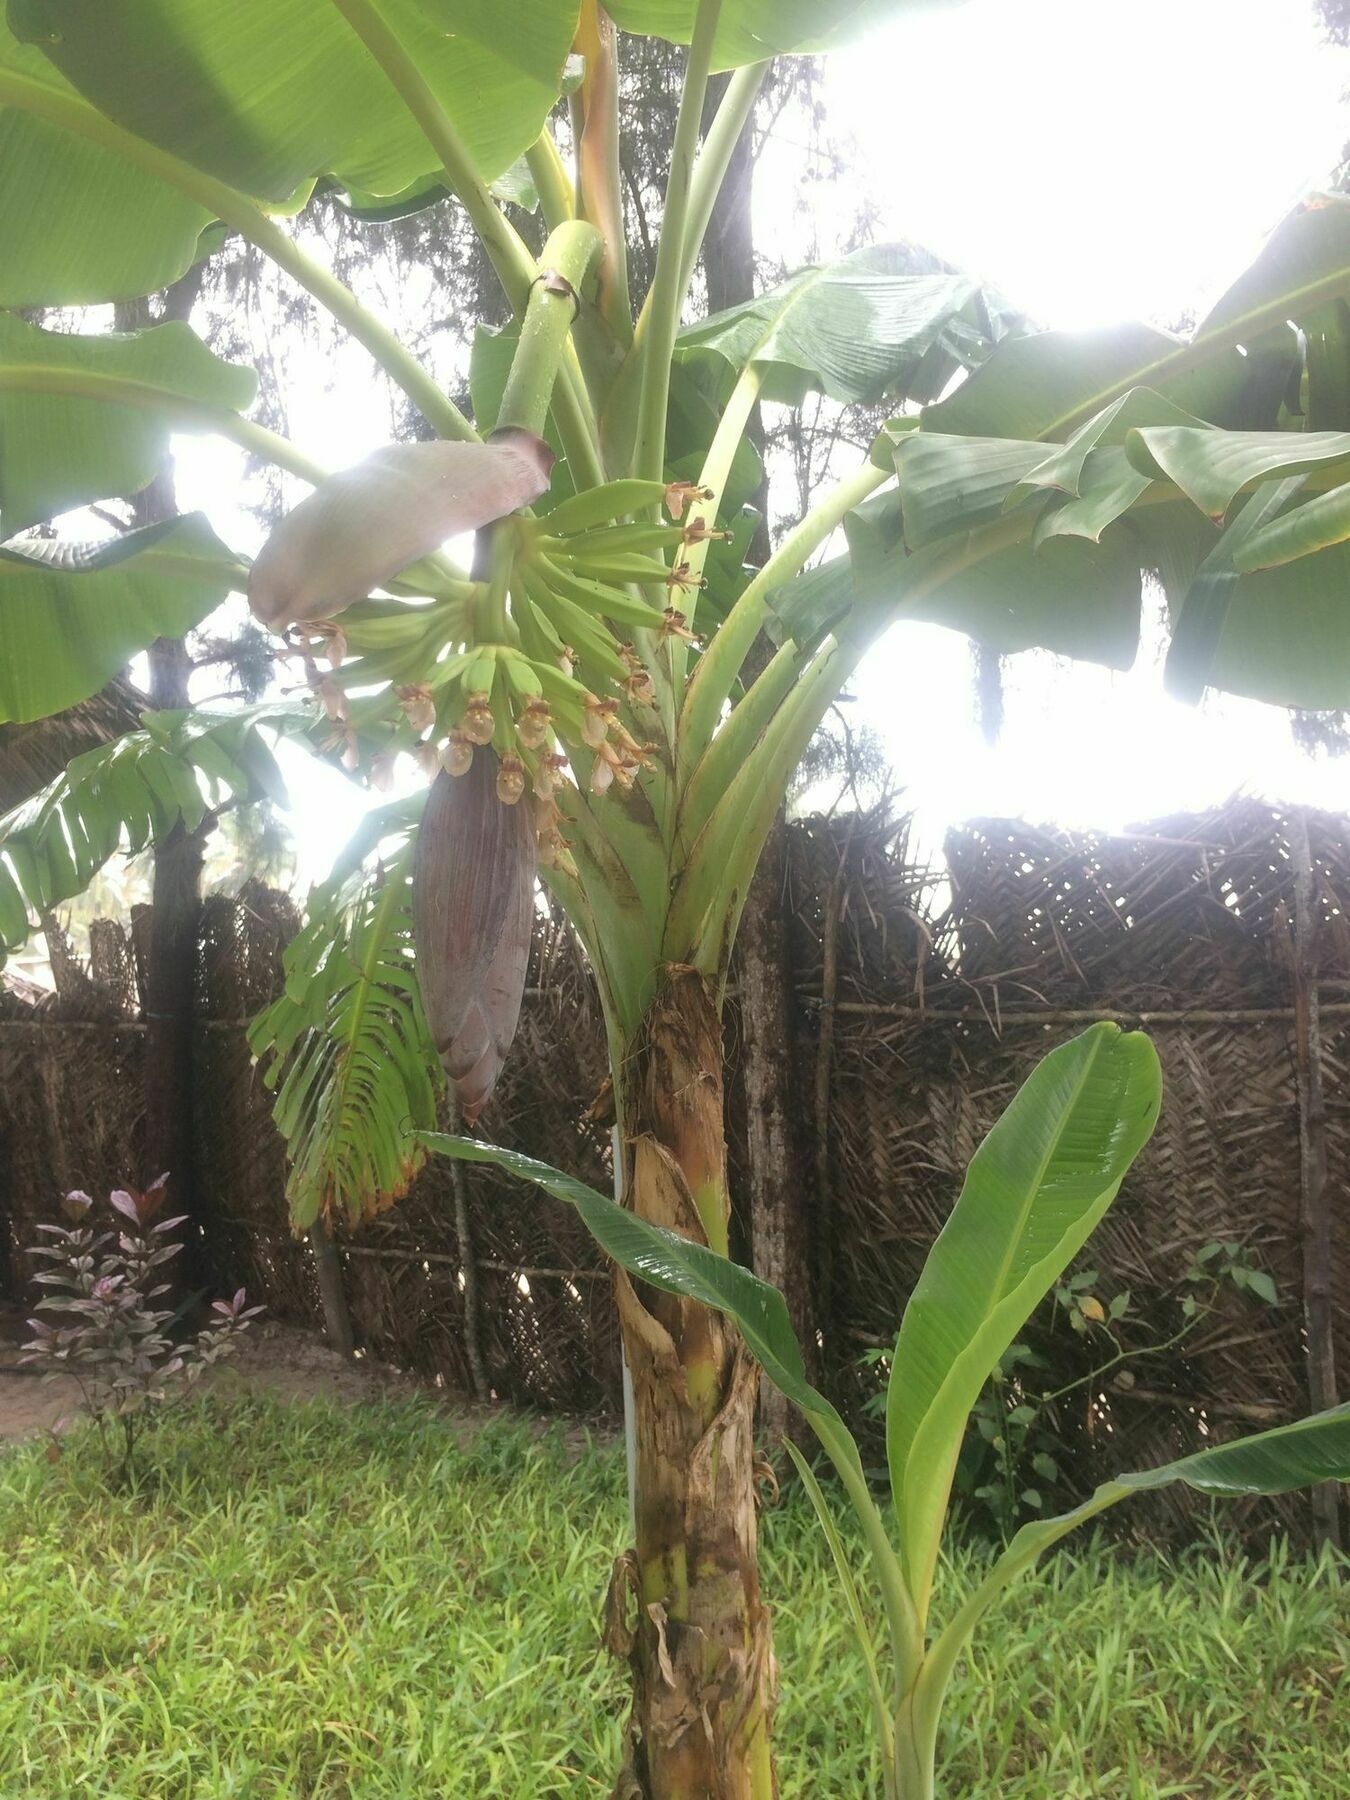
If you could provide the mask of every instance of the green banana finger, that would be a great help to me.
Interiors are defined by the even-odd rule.
[[[573,556],[580,560],[593,554],[606,555],[670,549],[684,542],[686,527],[676,524],[667,525],[635,524],[612,526],[561,538],[550,536],[539,539],[539,549],[545,556],[553,556],[560,552]]]
[[[656,628],[661,622],[660,611],[648,603],[608,585],[589,580],[558,564],[546,563],[541,570],[542,578],[551,591],[559,592],[590,613],[602,615],[624,625],[640,628]]]
[[[660,481],[625,478],[580,492],[566,499],[548,513],[546,522],[550,533],[568,533],[588,529],[660,505],[665,497],[666,485]]]

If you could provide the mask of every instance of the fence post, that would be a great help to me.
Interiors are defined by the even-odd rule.
[[[1309,1397],[1313,1411],[1321,1411],[1337,1404],[1332,1301],[1332,1251],[1319,1002],[1318,923],[1316,881],[1305,807],[1291,813],[1290,834],[1294,876],[1293,974],[1299,1128],[1303,1306],[1307,1340]],[[1341,1546],[1338,1484],[1327,1481],[1313,1490],[1314,1529],[1317,1542]]]
[[[787,872],[787,827],[781,815],[770,834],[748,894],[737,946],[734,977],[739,991],[740,1022],[739,1061],[745,1101],[747,1165],[746,1173],[752,1269],[760,1278],[781,1289],[807,1363],[808,1376],[814,1376],[815,1355],[807,1183],[796,1150],[793,1113],[792,1040],[794,1005],[789,957],[790,943],[784,888]],[[785,1434],[796,1434],[785,1398],[765,1376],[760,1382],[759,1421],[762,1436],[776,1453]]]
[[[844,901],[847,842],[827,897],[822,929],[822,985],[814,1077],[813,1109],[816,1140],[815,1144],[816,1210],[814,1237],[818,1285],[816,1300],[817,1314],[827,1334],[835,1319],[833,1187],[829,1127],[838,968],[838,937]]]
[[[454,1206],[455,1227],[462,1283],[465,1353],[475,1400],[486,1405],[491,1397],[482,1351],[478,1269],[472,1237],[465,1163],[457,1158],[450,1158],[450,1168]],[[460,1125],[458,1111],[451,1099],[449,1126],[453,1133]]]
[[[355,1348],[353,1330],[342,1281],[340,1258],[330,1232],[321,1218],[309,1228],[308,1237],[314,1259],[329,1344],[344,1358],[352,1359]]]

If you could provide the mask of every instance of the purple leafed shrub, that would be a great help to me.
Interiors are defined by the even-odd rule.
[[[171,1288],[159,1275],[183,1247],[168,1238],[183,1216],[157,1220],[168,1194],[168,1175],[162,1175],[145,1190],[115,1190],[110,1195],[114,1229],[100,1230],[91,1221],[95,1202],[79,1189],[66,1195],[61,1206],[68,1225],[39,1225],[47,1240],[29,1249],[48,1264],[33,1279],[48,1290],[35,1309],[60,1320],[29,1319],[34,1336],[21,1361],[74,1377],[81,1390],[84,1412],[94,1420],[109,1456],[111,1477],[119,1485],[132,1480],[137,1439],[167,1402],[182,1397],[209,1365],[231,1353],[247,1323],[263,1309],[247,1306],[243,1288],[230,1301],[215,1300],[211,1322],[190,1341],[175,1344],[166,1333],[174,1315],[151,1304]]]

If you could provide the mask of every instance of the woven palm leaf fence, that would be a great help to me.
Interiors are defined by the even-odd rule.
[[[1241,800],[1211,814],[1157,821],[1130,837],[1040,831],[1021,822],[979,821],[950,834],[939,866],[923,866],[903,819],[807,819],[790,828],[783,896],[795,1007],[792,1053],[796,1175],[809,1199],[808,1262],[824,1387],[864,1432],[881,1375],[875,1362],[978,1140],[1045,1047],[1102,1016],[1148,1025],[1168,1080],[1163,1124],[1079,1266],[1089,1278],[1036,1319],[998,1405],[1035,1401],[1036,1423],[1023,1448],[1047,1505],[1086,1491],[1107,1469],[1164,1460],[1210,1439],[1290,1418],[1334,1399],[1334,1342],[1350,1357],[1350,822]],[[481,1167],[426,1169],[397,1208],[339,1242],[341,1279],[358,1346],[469,1393],[476,1363],[495,1396],[546,1409],[612,1413],[621,1384],[605,1273],[573,1216]],[[15,990],[0,998],[0,1275],[18,1300],[25,1276],[17,1249],[67,1186],[104,1187],[139,1169],[138,950],[146,920],[97,927],[87,968],[52,930],[61,992],[45,1001]],[[318,1325],[323,1318],[311,1249],[285,1226],[283,1153],[243,1038],[243,1022],[276,988],[295,913],[284,897],[253,887],[203,908],[197,991],[196,1203],[205,1267],[223,1286],[242,1282],[280,1318]],[[607,1184],[601,1027],[583,960],[565,929],[541,920],[520,1037],[508,1073],[481,1124],[487,1135]],[[1196,1503],[1160,1495],[1131,1514],[1132,1529],[1166,1541],[1197,1529]],[[1241,1523],[1257,1541],[1275,1520],[1306,1532],[1307,1500],[1253,1504]],[[732,1141],[744,1137],[744,1099],[732,1092]],[[477,1296],[477,1331],[466,1329],[466,1296]]]

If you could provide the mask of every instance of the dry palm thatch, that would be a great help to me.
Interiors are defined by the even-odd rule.
[[[816,1232],[811,1274],[826,1389],[864,1434],[872,1381],[861,1353],[887,1340],[978,1140],[1043,1050],[1103,1015],[1148,1026],[1166,1072],[1164,1121],[1087,1256],[1103,1302],[1130,1290],[1130,1310],[1114,1327],[1123,1348],[1145,1353],[1085,1381],[1113,1352],[1104,1337],[1076,1334],[1049,1308],[1025,1334],[1047,1361],[1035,1380],[1045,1391],[1080,1382],[1055,1406],[1064,1475],[1046,1503],[1064,1504],[1103,1476],[1309,1410],[1310,1282],[1320,1275],[1306,1223],[1297,930],[1299,843],[1306,826],[1322,1075],[1329,1240],[1323,1268],[1332,1328],[1350,1361],[1350,821],[1241,801],[1202,816],[1157,821],[1129,837],[1041,830],[1019,821],[979,820],[950,833],[940,865],[926,867],[904,822],[878,815],[801,820],[789,829],[787,898],[795,1008],[791,1046],[801,1121],[796,1163]],[[565,1411],[613,1408],[619,1391],[618,1349],[605,1270],[574,1216],[492,1170],[472,1170],[467,1197],[470,1248],[458,1241],[452,1174],[432,1164],[396,1208],[338,1240],[356,1339],[371,1351],[467,1391],[465,1256],[473,1257],[482,1296],[480,1360],[496,1396]],[[312,1255],[286,1228],[283,1151],[242,1025],[276,991],[295,914],[286,898],[255,887],[204,907],[198,958],[196,1147],[208,1248],[221,1284],[243,1282],[283,1318],[321,1323]],[[129,1002],[127,1018],[100,1024],[63,1006],[0,1024],[0,1212],[23,1243],[64,1186],[109,1187],[139,1173],[141,1031]],[[608,1186],[608,1131],[592,1109],[606,1069],[600,1016],[584,957],[560,920],[538,921],[518,1039],[483,1119],[486,1134]],[[1174,1344],[1194,1255],[1212,1241],[1230,1244],[1275,1287],[1276,1305],[1227,1281],[1210,1294],[1200,1321]],[[1197,1516],[1164,1494],[1131,1511],[1129,1528],[1165,1540],[1193,1531]],[[1253,1542],[1277,1519],[1304,1526],[1308,1503],[1293,1497],[1246,1513]],[[744,1127],[744,1096],[732,1087],[733,1152]],[[744,1163],[733,1153],[733,1184],[744,1193]],[[99,966],[122,966],[109,943]],[[136,964],[136,929],[121,959]]]
[[[40,791],[59,776],[73,757],[112,741],[137,727],[147,699],[128,681],[119,677],[87,700],[49,718],[23,723],[0,724],[0,815],[7,812]]]

